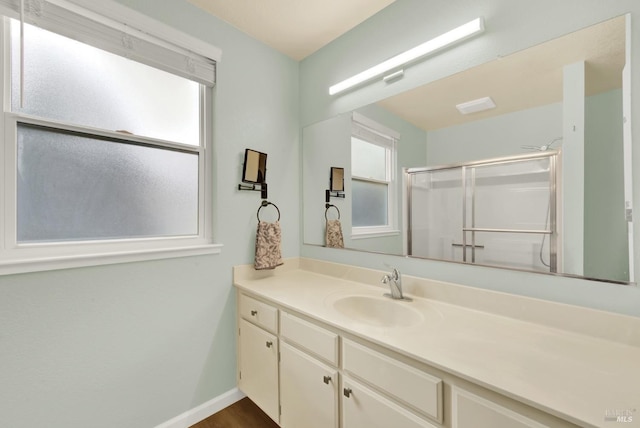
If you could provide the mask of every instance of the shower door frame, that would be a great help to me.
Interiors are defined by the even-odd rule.
[[[558,246],[559,242],[558,231],[557,170],[559,151],[551,150],[545,152],[504,157],[461,163],[429,167],[407,168],[405,172],[407,201],[407,248],[409,257],[413,255],[412,230],[412,182],[411,178],[413,174],[426,173],[437,171],[459,169],[461,170],[462,203],[462,245],[463,263],[468,263],[467,247],[471,248],[471,263],[475,264],[475,249],[482,247],[475,244],[475,236],[476,232],[491,233],[518,233],[549,235],[549,272],[558,273]],[[503,229],[475,228],[475,169],[481,167],[534,160],[549,157],[549,218],[547,228],[543,230]],[[470,171],[471,175],[471,226],[467,227],[468,192],[467,185],[467,175]],[[471,233],[471,243],[467,244],[467,233]]]

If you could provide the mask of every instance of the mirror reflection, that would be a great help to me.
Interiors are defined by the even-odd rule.
[[[625,70],[625,17],[622,16],[448,77],[312,125],[303,128],[304,244],[326,245],[324,192],[327,187],[326,170],[335,165],[344,166],[345,199],[331,201],[341,212],[345,248],[479,264],[548,273],[560,273],[621,282],[634,281],[629,275],[630,246],[625,215],[625,201],[623,116],[623,94],[628,91]],[[495,106],[463,115],[455,106],[489,97]]]
[[[265,182],[266,178],[266,170],[267,154],[246,148],[244,159],[242,181],[248,183],[253,183],[260,184]]]
[[[330,191],[336,192],[340,192],[344,191],[344,168],[336,167],[331,167],[330,182]]]

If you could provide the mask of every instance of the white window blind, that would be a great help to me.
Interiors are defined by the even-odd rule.
[[[24,22],[29,23],[110,52],[189,79],[208,86],[214,86],[216,78],[216,64],[215,60],[149,35],[129,26],[92,13],[77,6],[61,0],[52,1],[38,0],[24,0]],[[21,0],[0,0],[0,13],[20,20]]]
[[[385,148],[394,149],[394,145],[400,139],[400,134],[396,131],[386,127],[356,112],[354,112],[352,116],[352,135],[373,144],[376,144]]]

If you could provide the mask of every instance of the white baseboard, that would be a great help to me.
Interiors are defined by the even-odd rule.
[[[201,421],[234,403],[245,397],[245,394],[241,392],[237,387],[231,390],[177,416],[155,427],[156,428],[187,428]]]

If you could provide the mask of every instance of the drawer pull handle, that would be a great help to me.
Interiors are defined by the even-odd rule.
[[[255,310],[251,310],[251,316],[256,316],[258,312]]]
[[[329,383],[331,380],[331,376],[325,376],[324,375],[323,380],[325,384],[329,384]]]
[[[267,348],[271,348],[273,346],[273,342],[271,341],[267,341],[266,344]]]
[[[348,398],[350,398],[351,394],[352,394],[352,390],[349,388],[344,388],[343,391],[344,396]]]

